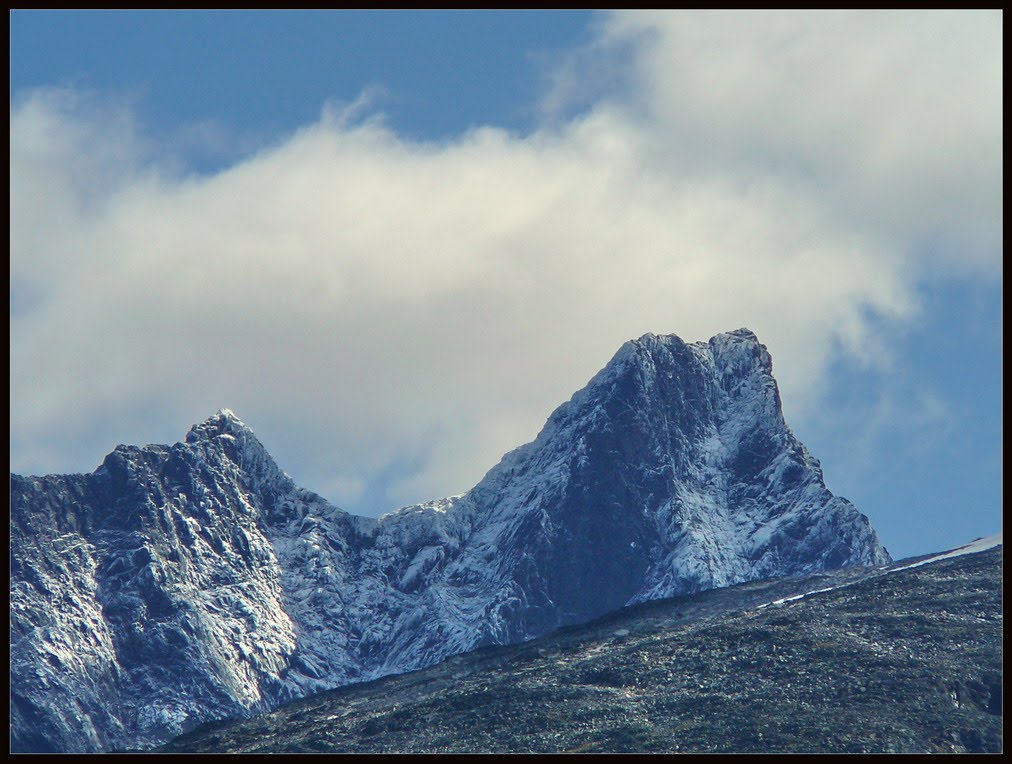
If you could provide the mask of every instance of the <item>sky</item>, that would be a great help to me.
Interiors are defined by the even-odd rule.
[[[582,387],[625,341],[649,332],[698,341],[746,325],[770,349],[788,423],[822,464],[828,487],[867,514],[894,558],[943,550],[1002,530],[1002,18],[999,11],[858,12],[227,12],[13,11],[10,15],[11,239],[11,471],[23,474],[91,472],[117,444],[172,443],[221,407],[236,410],[295,481],[354,513],[377,515],[403,505],[467,491],[508,451],[533,439],[553,409]]]

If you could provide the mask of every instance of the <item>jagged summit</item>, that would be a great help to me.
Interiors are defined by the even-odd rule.
[[[764,347],[754,332],[746,327],[742,327],[735,330],[714,334],[708,341],[687,342],[678,335],[673,333],[665,334],[657,334],[650,332],[645,333],[636,339],[629,340],[626,344],[648,346],[660,344],[667,345],[678,345],[682,346],[691,345],[701,347],[719,345],[725,346],[730,344],[743,343]]]
[[[202,422],[192,426],[186,436],[186,442],[194,442],[195,440],[212,438],[221,435],[230,435],[234,437],[247,436],[253,436],[253,430],[229,408],[222,408]]]
[[[690,344],[702,345],[711,344],[722,339],[750,342],[754,344],[761,344],[756,334],[745,326],[726,332],[722,332],[714,335],[706,342],[695,342]],[[656,334],[648,331],[636,339],[629,342],[642,343],[652,341],[673,342],[685,345],[690,343],[686,343],[679,335],[673,333],[665,334]]]
[[[750,329],[746,327],[740,327],[740,328],[726,332],[719,333],[710,338],[709,343],[722,337],[733,338],[748,341],[756,344],[760,344],[757,335]]]
[[[277,464],[266,448],[249,426],[230,409],[224,407],[202,422],[191,427],[185,438],[186,445],[197,449],[203,459],[211,463],[218,462],[219,453],[233,463],[246,478],[245,482],[254,491],[272,490],[272,494],[293,490],[295,487],[290,478]]]
[[[795,575],[890,560],[865,516],[825,488],[820,467],[784,422],[769,352],[749,330],[742,329],[689,345],[674,335],[647,335],[626,343],[592,380],[552,414],[537,439],[508,453],[474,488],[459,496],[400,509],[377,519],[352,517],[292,482],[244,422],[226,408],[191,428],[183,444],[117,448],[94,474],[38,478],[11,477],[12,749],[17,750],[100,750],[156,744],[207,719],[247,715],[323,689],[423,667],[482,645],[515,643],[634,603],[762,578]]]
[[[729,370],[740,374],[752,368],[772,376],[772,360],[767,348],[750,329],[744,328],[717,334],[706,341],[688,343],[676,334],[660,334],[646,333],[638,338],[625,342],[599,374],[606,377],[632,359],[638,359],[649,366],[657,355],[683,355],[691,352],[701,359],[706,359],[722,370]]]

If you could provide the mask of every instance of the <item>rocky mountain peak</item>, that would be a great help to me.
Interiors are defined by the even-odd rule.
[[[235,437],[255,437],[249,426],[230,409],[222,408],[202,422],[192,426],[186,436],[186,442],[193,443],[201,440],[208,441],[223,435]]]
[[[693,356],[698,359],[709,358],[710,363],[723,375],[733,374],[743,376],[756,374],[772,377],[772,359],[766,347],[750,329],[742,328],[736,330],[715,335],[705,342],[687,343],[675,334],[657,335],[649,332],[623,345],[600,374],[607,376],[630,364],[641,367],[669,366],[673,363],[682,363],[691,360]]]
[[[735,374],[739,375],[757,372],[772,379],[772,359],[765,345],[760,342],[754,333],[744,327],[735,331],[716,335],[705,344],[712,354],[716,366],[724,374]]]
[[[258,489],[272,486],[290,489],[290,478],[281,470],[263,444],[248,425],[230,408],[222,408],[202,422],[191,427],[186,436],[185,443],[211,461],[218,461],[222,456],[233,463],[244,475],[253,488]]]
[[[769,577],[800,575],[847,566],[880,564],[890,559],[864,515],[826,489],[817,463],[784,423],[769,354],[751,331],[741,329],[689,344],[674,335],[648,335],[626,342],[591,382],[555,411],[537,439],[511,452],[466,494],[397,510],[378,519],[354,518],[293,483],[242,419],[226,408],[191,428],[182,444],[118,448],[93,475],[12,478],[11,591],[12,737],[18,749],[99,750],[156,743],[209,718],[246,715],[328,688],[427,666],[483,645],[515,643],[602,615],[624,605]]]

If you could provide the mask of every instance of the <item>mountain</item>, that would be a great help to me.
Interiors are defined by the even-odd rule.
[[[167,752],[270,752],[415,753],[552,752],[1000,752],[1002,748],[1002,547],[973,552],[973,546],[926,561],[762,581],[631,606],[587,624],[565,628],[523,645],[487,648],[451,658],[433,667],[315,695],[254,719],[208,724],[162,747]]]
[[[785,425],[769,352],[744,328],[697,344],[650,334],[625,344],[587,386],[554,412],[536,439],[506,455],[477,486],[463,495],[406,507],[377,519],[353,517],[292,482],[240,418],[225,409],[190,430],[182,444],[116,448],[93,474],[11,478],[11,745],[13,750],[94,751],[155,745],[210,719],[262,713],[310,693],[420,668],[478,647],[516,643],[635,603],[776,576],[796,576],[838,568],[884,564],[890,560],[864,515],[825,488],[821,467]]]

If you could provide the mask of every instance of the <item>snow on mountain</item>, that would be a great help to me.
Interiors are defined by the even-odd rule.
[[[825,488],[821,467],[785,425],[769,353],[751,332],[743,329],[698,344],[650,334],[625,344],[589,384],[553,413],[536,439],[504,456],[476,487],[463,495],[406,507],[376,519],[353,517],[293,483],[238,416],[224,408],[172,446],[118,447],[93,474],[11,478],[12,747],[16,750],[100,750],[156,744],[213,717],[249,715],[322,689],[426,666],[478,646],[516,642],[601,615],[624,605],[762,578],[889,561],[866,517]]]
[[[870,578],[911,569],[942,560],[985,551],[1002,545],[1002,532],[986,537],[979,538],[969,543],[940,554],[927,556],[905,565],[898,564],[878,566],[866,577]],[[850,581],[844,583],[805,592],[785,597],[758,605],[755,609],[763,609],[771,606],[780,607],[787,603],[805,599],[809,597],[853,585],[857,581]]]
[[[940,560],[984,551],[1002,545],[1002,532],[990,536],[978,538],[967,544],[944,553],[932,556],[904,566],[891,568],[890,573],[917,567]]]

